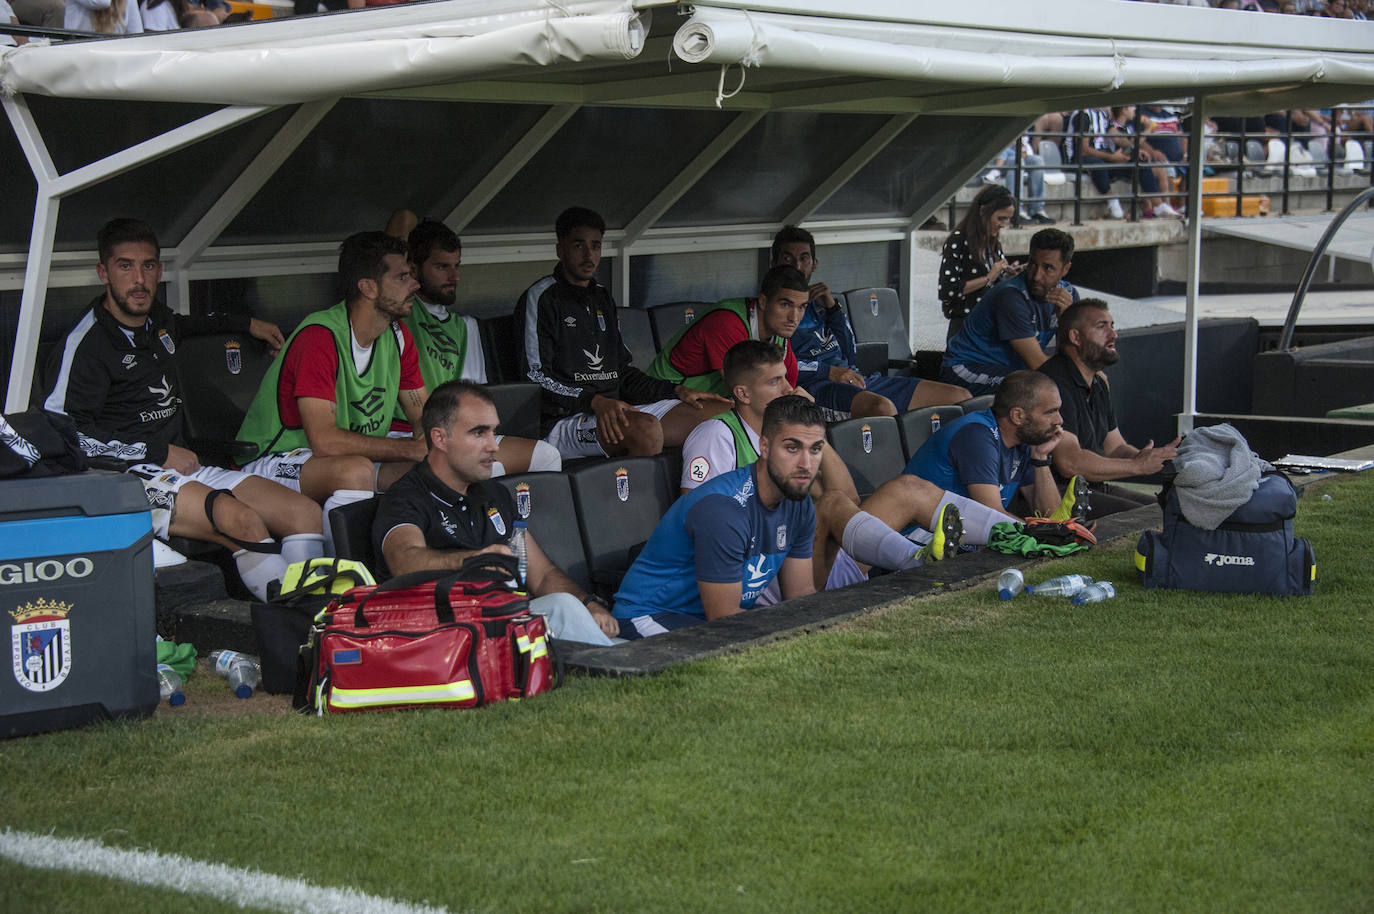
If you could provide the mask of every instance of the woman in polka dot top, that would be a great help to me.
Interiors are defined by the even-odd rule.
[[[947,338],[952,338],[985,291],[1000,281],[1016,275],[1023,266],[1007,262],[998,238],[1001,229],[1010,224],[1016,211],[1015,199],[1007,189],[1000,185],[987,185],[979,192],[969,206],[962,220],[944,243],[939,274],[938,291],[943,313],[951,321]]]

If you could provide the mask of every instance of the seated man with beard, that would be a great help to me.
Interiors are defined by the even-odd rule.
[[[1164,461],[1174,458],[1179,439],[1156,449],[1152,439],[1139,449],[1127,443],[1118,428],[1111,401],[1109,384],[1102,370],[1120,360],[1116,348],[1117,333],[1107,303],[1099,299],[1084,299],[1064,310],[1059,320],[1057,353],[1037,369],[1054,381],[1060,391],[1064,439],[1054,451],[1053,460],[1057,478],[1079,476],[1093,484],[1087,511],[1088,520],[1153,502],[1153,496],[1106,485],[1106,481],[1158,473]]]

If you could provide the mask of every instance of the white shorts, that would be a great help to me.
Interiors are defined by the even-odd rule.
[[[140,477],[151,509],[153,532],[156,537],[164,540],[168,538],[168,529],[174,512],[177,492],[188,482],[201,483],[211,489],[233,489],[247,478],[246,473],[217,467],[204,466],[188,476],[155,464],[139,464],[131,467],[125,471]]]
[[[298,493],[300,492],[300,469],[313,455],[309,448],[297,448],[285,453],[264,455],[243,466],[243,472],[267,479],[282,485]]]
[[[568,459],[583,457],[608,457],[596,437],[597,417],[593,411],[569,416],[557,422],[544,440],[557,449],[563,458]],[[635,410],[649,414],[660,420],[672,409],[682,402],[674,397],[647,404],[632,406]]]

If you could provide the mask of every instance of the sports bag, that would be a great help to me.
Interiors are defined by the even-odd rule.
[[[1145,588],[1170,588],[1212,592],[1305,595],[1314,593],[1316,576],[1314,552],[1308,539],[1293,537],[1293,520],[1296,513],[1297,491],[1281,472],[1265,472],[1249,502],[1236,509],[1216,530],[1202,530],[1189,523],[1180,510],[1178,495],[1167,472],[1159,498],[1163,511],[1163,532],[1144,531],[1137,544],[1135,562]]]
[[[471,557],[458,571],[423,571],[397,577],[378,587],[356,587],[335,600],[321,613],[305,649],[309,679],[297,692],[296,707],[319,714],[424,707],[472,708],[498,701],[533,696],[557,686],[544,617],[531,614],[525,594],[513,590],[517,568],[514,557],[483,555]]]
[[[340,558],[316,558],[289,566],[277,593],[272,593],[276,581],[268,584],[269,600],[251,604],[250,611],[260,660],[263,690],[271,694],[293,694],[301,677],[301,649],[308,640],[314,620],[336,595],[344,593],[353,587],[376,584],[371,574],[361,562]]]

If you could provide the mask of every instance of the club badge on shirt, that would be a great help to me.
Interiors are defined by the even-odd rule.
[[[159,330],[157,336],[164,347],[169,354],[175,354],[175,345],[168,331],[164,328]]]
[[[488,508],[487,513],[489,519],[498,535],[504,537],[507,533],[505,524],[497,508],[493,506]]]

